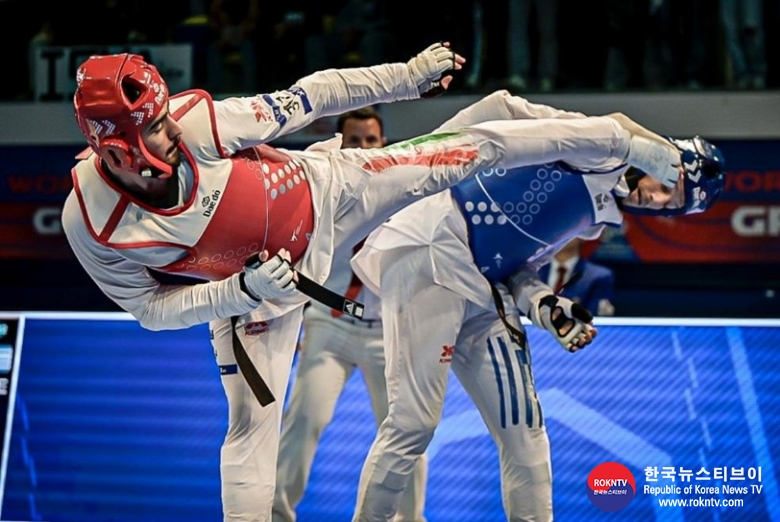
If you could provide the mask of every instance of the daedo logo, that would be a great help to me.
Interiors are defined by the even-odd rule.
[[[623,465],[616,462],[605,462],[595,467],[588,476],[587,483],[587,494],[593,505],[602,510],[610,512],[618,511],[626,507],[635,496],[636,488],[635,479],[630,470]]]

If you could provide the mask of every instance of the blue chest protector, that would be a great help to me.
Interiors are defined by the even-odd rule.
[[[470,248],[476,263],[485,277],[492,282],[501,282],[521,266],[559,248],[564,243],[596,224],[595,206],[601,205],[601,194],[592,195],[582,174],[561,163],[507,169],[502,168],[485,170],[450,189],[465,217],[468,227]]]

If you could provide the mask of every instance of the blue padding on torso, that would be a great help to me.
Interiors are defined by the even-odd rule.
[[[582,232],[594,223],[595,216],[589,191],[582,176],[561,163],[508,169],[499,168],[486,170],[452,188],[452,192],[468,223],[470,247],[475,260],[484,275],[492,282],[501,281],[522,265],[537,258]]]

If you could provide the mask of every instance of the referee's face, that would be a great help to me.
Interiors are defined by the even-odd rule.
[[[386,144],[386,139],[382,134],[381,126],[377,120],[373,118],[366,119],[350,118],[344,121],[342,132],[343,135],[342,148],[359,148],[363,149],[380,148]]]

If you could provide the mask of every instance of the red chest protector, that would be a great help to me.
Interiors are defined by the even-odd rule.
[[[224,191],[215,190],[194,205],[210,220],[201,236],[193,246],[184,248],[188,254],[185,258],[157,269],[165,272],[182,274],[209,280],[223,279],[240,271],[246,258],[253,253],[267,250],[273,256],[281,247],[290,251],[293,262],[298,261],[306,251],[314,224],[314,216],[310,189],[299,162],[267,145],[260,145],[253,148],[240,151],[230,158],[232,169]]]

